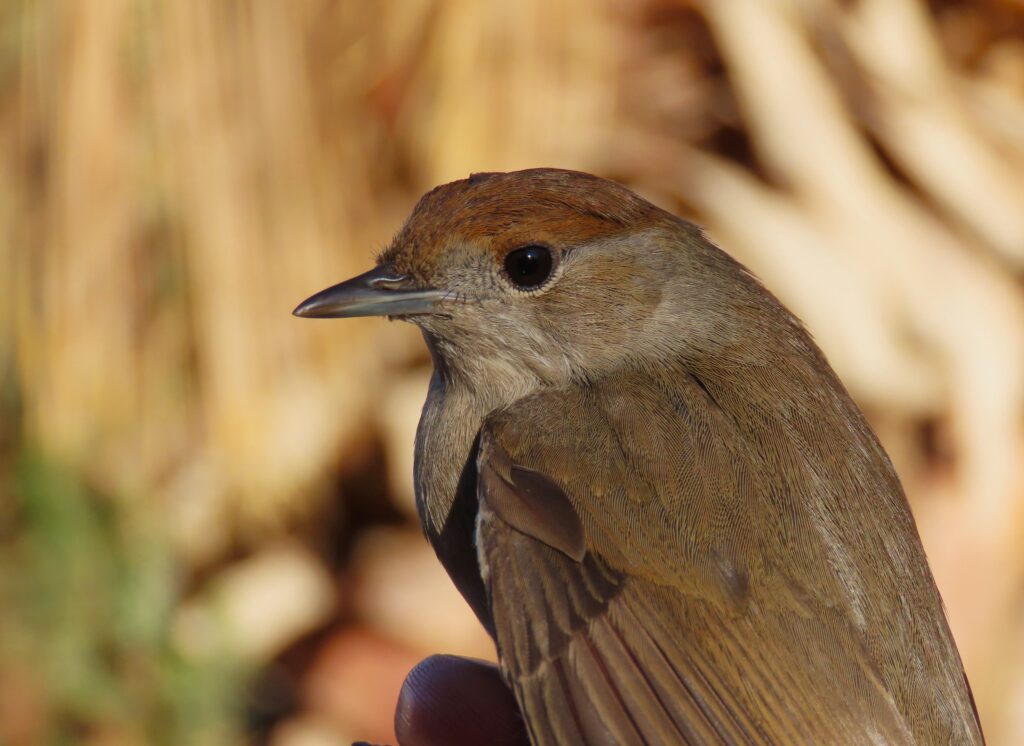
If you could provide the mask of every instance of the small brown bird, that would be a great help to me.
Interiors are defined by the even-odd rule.
[[[306,317],[390,316],[419,325],[434,360],[434,373],[416,438],[415,483],[423,527],[444,566],[496,643],[502,670],[534,744],[982,743],[983,737],[964,672],[901,485],[876,437],[801,323],[742,266],[707,240],[699,228],[652,205],[620,185],[584,173],[539,169],[511,173],[477,174],[425,194],[374,270],[311,297],[294,311]]]

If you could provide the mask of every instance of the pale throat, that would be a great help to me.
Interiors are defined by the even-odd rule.
[[[414,477],[417,505],[424,527],[431,533],[441,533],[454,502],[460,477],[473,448],[474,441],[486,415],[470,397],[441,383],[436,369],[417,429]]]
[[[438,532],[444,524],[453,503],[458,482],[479,430],[489,415],[539,390],[562,384],[567,378],[564,368],[543,367],[536,361],[526,361],[511,344],[504,346],[488,341],[475,345],[458,345],[424,330],[424,338],[431,353],[434,371],[416,435],[417,455],[415,474],[418,508],[427,527]]]
[[[560,352],[550,339],[519,325],[513,325],[496,313],[491,318],[493,325],[487,332],[475,333],[457,329],[448,330],[444,337],[424,329],[424,338],[430,350],[435,372],[445,390],[469,398],[468,408],[485,415],[506,406],[540,389],[564,385],[572,381],[573,371],[567,355]]]

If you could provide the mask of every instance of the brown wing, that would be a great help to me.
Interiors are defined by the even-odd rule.
[[[810,498],[793,492],[801,476],[824,488],[797,468],[815,469],[815,460],[794,430],[779,426],[776,461],[748,448],[749,436],[734,425],[724,404],[691,379],[654,382],[647,376],[612,388],[597,386],[536,396],[492,417],[482,430],[478,460],[478,551],[501,660],[536,744],[737,743],[971,742],[981,737],[967,708],[962,673],[938,606],[913,598],[920,568],[892,567],[887,587],[877,589],[835,527],[801,504]]]

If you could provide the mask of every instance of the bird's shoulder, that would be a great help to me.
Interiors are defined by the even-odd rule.
[[[754,400],[690,369],[630,370],[606,379],[539,391],[489,415],[480,430],[476,459],[479,516],[476,540],[500,650],[526,709],[532,695],[547,703],[553,665],[570,685],[585,657],[616,656],[644,667],[663,654],[672,675],[699,681],[708,665],[723,678],[691,693],[699,710],[718,700],[732,718],[751,713],[753,698],[781,692],[777,707],[799,713],[792,722],[739,723],[740,731],[773,739],[799,736],[788,730],[813,724],[812,733],[827,740],[876,727],[889,743],[909,740],[909,734],[969,734],[976,726],[962,672],[898,482],[869,432],[824,409],[803,414]],[[615,672],[619,696],[626,697],[632,685]],[[728,742],[714,716],[704,723]],[[785,672],[785,682],[763,672]],[[669,652],[662,645],[693,645]],[[650,691],[636,702],[651,702]]]
[[[803,556],[811,563],[823,553],[802,495],[781,489],[773,469],[749,442],[756,435],[744,430],[701,377],[680,367],[658,370],[630,370],[605,379],[539,391],[491,414],[481,427],[478,472],[482,488],[497,464],[502,475],[513,465],[520,481],[530,481],[532,489],[518,490],[519,495],[537,494],[544,484],[551,488],[528,510],[519,512],[522,521],[529,517],[536,531],[576,539],[615,570],[738,610],[756,593],[765,595],[761,603],[789,605],[796,613],[813,614],[809,604],[840,605],[842,591],[828,573],[810,579],[791,571]]]

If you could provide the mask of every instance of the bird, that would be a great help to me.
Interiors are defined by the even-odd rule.
[[[881,443],[804,326],[747,268],[711,241],[700,227],[645,200],[619,183],[578,171],[540,168],[504,173],[478,173],[427,192],[370,271],[313,295],[293,311],[304,318],[383,316],[419,326],[434,367],[415,440],[414,476],[418,515],[438,558],[496,645],[499,665],[533,744],[977,744],[984,740],[971,690],[903,488]]]

